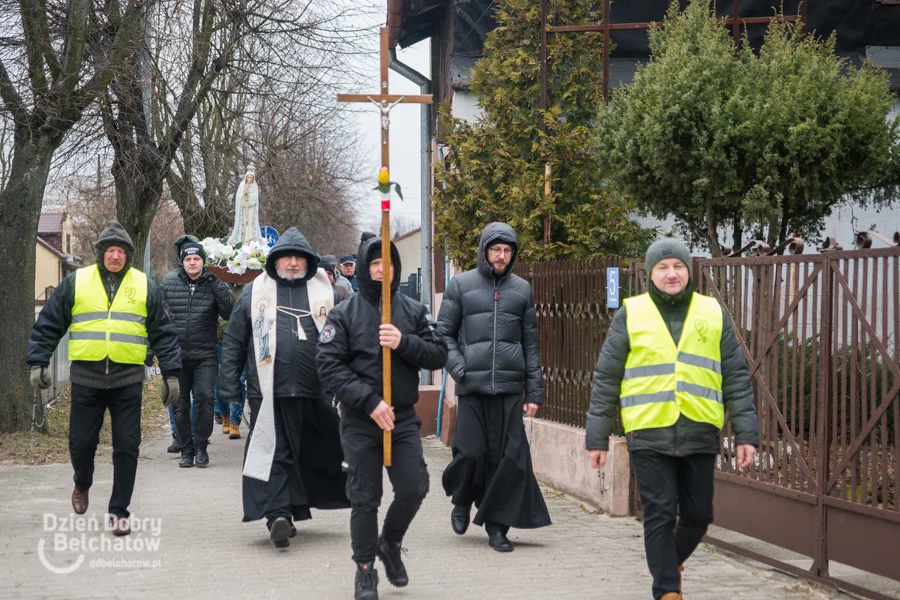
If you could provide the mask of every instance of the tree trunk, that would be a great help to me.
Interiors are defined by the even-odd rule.
[[[713,258],[720,258],[723,256],[721,247],[718,240],[718,226],[711,196],[707,198],[706,217],[706,237],[710,252]]]
[[[135,254],[132,263],[137,269],[146,270],[144,263],[144,252],[149,236],[150,228],[153,221],[162,192],[163,184],[168,165],[163,166],[155,147],[141,146],[134,146],[127,150],[117,152],[112,167],[112,172],[115,183],[117,198],[117,218],[132,238],[135,248]]]
[[[30,426],[34,392],[30,386],[28,366],[25,362],[26,347],[35,319],[34,307],[35,289],[35,241],[45,186],[48,178],[52,156],[60,142],[19,125],[15,135],[13,160],[7,185],[0,194],[0,279],[3,283],[3,292],[0,296],[0,312],[4,319],[4,341],[0,345],[0,432],[24,431]]]
[[[203,194],[204,203],[202,207],[197,198],[197,193],[193,185],[171,171],[167,179],[169,190],[183,218],[185,233],[197,236],[202,239],[208,237],[221,238],[229,235],[233,222],[234,216],[231,210],[232,205],[229,199],[223,200],[214,189],[211,195],[208,189]]]
[[[736,213],[734,217],[733,224],[734,229],[733,236],[733,251],[738,251],[743,245],[743,230],[741,225],[742,219],[740,213]]]

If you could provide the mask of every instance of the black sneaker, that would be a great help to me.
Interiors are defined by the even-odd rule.
[[[389,542],[379,535],[377,549],[377,556],[383,563],[388,581],[396,587],[403,587],[409,584],[408,574],[402,561],[403,549],[400,542]]]
[[[167,449],[167,453],[175,453],[175,454],[179,453],[179,448],[177,440],[175,435],[173,433],[172,438],[172,442],[168,448]]]
[[[195,456],[193,450],[186,450],[181,452],[181,458],[179,462],[179,467],[184,468],[189,468],[194,466],[194,462]]]
[[[221,415],[219,414],[215,414],[214,419],[216,424],[222,425],[223,419]]]
[[[355,578],[355,600],[378,600],[377,586],[379,581],[377,572],[374,567],[374,561],[366,563],[357,563],[357,570]]]
[[[282,549],[290,546],[289,538],[291,533],[291,525],[289,520],[285,517],[278,517],[269,524],[270,538],[276,548]]]
[[[198,448],[196,451],[196,466],[199,468],[204,468],[209,466],[209,456],[207,452],[206,448]]]

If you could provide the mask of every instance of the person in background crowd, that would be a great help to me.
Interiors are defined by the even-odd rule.
[[[213,427],[214,390],[218,377],[218,318],[229,319],[235,301],[228,287],[205,268],[206,254],[201,244],[193,242],[184,242],[180,248],[182,268],[167,274],[160,286],[177,329],[182,352],[182,368],[180,380],[181,396],[175,406],[175,423],[181,458],[178,467],[205,467],[209,466],[208,443]],[[195,418],[191,420],[192,404],[197,404]]]

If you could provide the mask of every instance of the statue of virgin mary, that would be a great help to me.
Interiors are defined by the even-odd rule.
[[[259,216],[259,192],[255,177],[255,167],[249,166],[247,171],[235,194],[235,221],[233,230],[229,238],[229,243],[234,244],[241,243],[245,244],[253,240],[265,243],[260,233]]]

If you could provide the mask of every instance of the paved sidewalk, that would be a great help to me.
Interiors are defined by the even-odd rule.
[[[299,524],[299,534],[286,552],[273,550],[263,522],[241,523],[240,464],[244,441],[229,441],[216,428],[210,448],[211,466],[206,469],[178,469],[175,455],[166,454],[167,438],[153,439],[144,444],[131,511],[159,529],[132,534],[129,549],[87,551],[81,564],[70,574],[54,574],[44,566],[41,556],[53,568],[72,568],[81,552],[54,548],[54,544],[99,543],[99,538],[113,540],[109,533],[45,531],[72,514],[69,498],[72,487],[71,466],[0,467],[0,598],[199,598],[283,598],[319,600],[351,599],[354,566],[350,558],[349,511],[314,512],[313,520]],[[432,489],[405,541],[411,584],[405,589],[391,588],[381,572],[381,599],[633,599],[649,599],[650,578],[645,568],[641,526],[633,519],[616,519],[590,513],[577,502],[550,489],[544,489],[554,526],[538,530],[510,532],[516,551],[505,555],[490,550],[483,531],[475,526],[463,538],[453,534],[449,525],[450,505],[440,486],[440,474],[451,453],[434,440],[425,440]],[[684,588],[690,600],[753,599],[812,599],[837,597],[826,591],[703,545],[688,563]],[[99,459],[87,517],[95,517],[103,528],[102,517],[110,491],[112,470],[109,456]],[[159,542],[158,550],[135,547]]]

